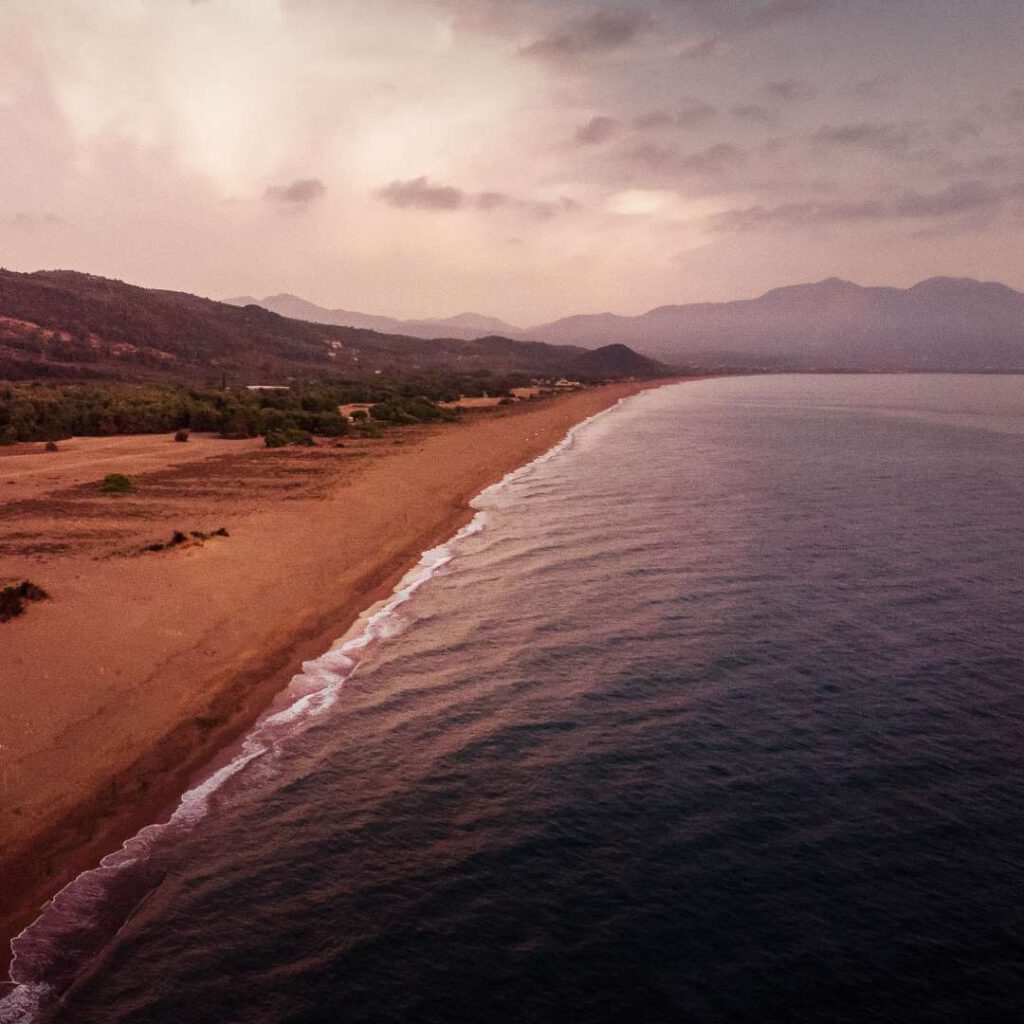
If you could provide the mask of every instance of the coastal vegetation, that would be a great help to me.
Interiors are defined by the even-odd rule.
[[[456,419],[456,413],[437,404],[457,400],[460,396],[507,395],[510,387],[529,382],[518,376],[496,375],[485,371],[469,373],[431,373],[316,383],[299,383],[279,388],[207,387],[167,384],[85,383],[63,384],[31,382],[0,385],[0,446],[21,441],[55,441],[72,436],[105,436],[123,434],[168,433],[185,442],[190,431],[211,432],[236,438],[276,435],[297,431],[337,438],[352,431],[354,425],[337,410],[346,403],[369,403],[369,417],[378,422],[400,424]],[[362,413],[352,419],[367,423],[367,414]]]

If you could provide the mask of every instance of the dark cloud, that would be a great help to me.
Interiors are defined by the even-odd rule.
[[[958,118],[948,123],[945,128],[944,133],[946,139],[955,144],[981,135],[982,131],[981,126],[967,118]]]
[[[575,201],[566,197],[551,201],[524,200],[502,192],[490,191],[471,193],[457,187],[444,185],[433,185],[425,175],[409,180],[396,180],[377,190],[377,197],[392,206],[405,209],[419,209],[439,211],[455,211],[469,208],[487,212],[504,210],[540,219],[548,219],[562,213],[568,213],[580,208]]]
[[[461,189],[450,186],[437,186],[431,184],[425,175],[409,180],[395,180],[378,190],[377,195],[388,204],[400,208],[414,208],[440,210],[453,210],[461,208],[465,203],[467,194]]]
[[[993,210],[999,207],[1007,196],[1007,190],[994,188],[978,180],[970,180],[951,184],[937,193],[923,194],[913,191],[905,192],[893,205],[893,215],[900,217],[942,217]]]
[[[524,56],[557,61],[566,60],[615,50],[630,44],[651,21],[645,11],[624,9],[620,11],[598,11],[587,17],[570,22],[564,29],[540,39],[520,51]]]
[[[894,199],[872,199],[848,202],[795,202],[772,207],[760,206],[730,210],[713,218],[713,226],[724,231],[745,231],[772,228],[790,229],[822,224],[852,224],[868,221],[964,218],[995,214],[1010,199],[1024,195],[1024,186],[1016,185],[1004,188],[994,188],[975,180],[953,183],[936,192],[926,194],[910,189]]]
[[[716,119],[718,115],[718,109],[714,105],[703,102],[695,101],[685,106],[675,114],[675,124],[680,127],[691,128],[706,124]]]
[[[750,104],[752,105],[744,105],[732,108],[730,112],[737,119],[749,122],[765,124],[770,123],[776,119],[775,113],[762,105]]]
[[[731,143],[718,143],[696,153],[691,154],[679,160],[678,165],[681,169],[702,174],[718,175],[723,174],[741,167],[746,161],[746,155],[741,149]]]
[[[0,226],[29,230],[63,225],[67,222],[61,217],[53,213],[37,216],[19,212],[10,216],[0,217]]]
[[[595,116],[579,128],[575,135],[576,142],[581,145],[595,145],[606,141],[618,132],[620,125],[618,121],[606,116]]]
[[[854,95],[862,97],[875,97],[887,91],[890,86],[896,82],[896,76],[889,74],[881,74],[855,83],[851,90]]]
[[[285,186],[272,186],[265,189],[264,198],[268,200],[285,204],[298,205],[304,205],[322,197],[327,190],[321,179],[315,178],[308,179],[298,179]]]
[[[669,170],[678,163],[678,155],[677,151],[669,147],[651,143],[644,143],[634,147],[624,154],[630,167],[641,167],[649,171],[660,172]]]
[[[811,135],[811,141],[820,145],[840,147],[856,147],[877,150],[885,152],[904,152],[914,140],[914,133],[910,126],[884,123],[860,122],[861,123],[822,127]]]
[[[796,78],[789,78],[782,80],[769,82],[764,85],[762,91],[772,98],[784,102],[790,102],[809,99],[816,95],[816,90],[807,80]]]
[[[801,17],[818,12],[825,6],[824,0],[769,0],[757,8],[751,16],[752,23],[759,25],[767,25],[793,18]]]
[[[688,45],[681,51],[680,56],[688,60],[702,60],[710,58],[720,53],[724,45],[723,40],[717,36],[712,36]]]
[[[634,127],[644,130],[664,128],[695,128],[710,123],[718,117],[717,107],[699,100],[691,100],[678,110],[672,112],[661,110],[638,116],[633,121]]]
[[[574,212],[580,208],[577,202],[564,196],[554,201],[523,200],[504,193],[494,192],[482,192],[471,197],[472,205],[481,210],[488,211],[503,209],[522,214],[540,220],[549,219],[560,214]]]

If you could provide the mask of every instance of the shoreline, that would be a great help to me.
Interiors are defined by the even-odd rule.
[[[421,431],[407,460],[443,460],[457,434],[463,459],[474,447],[505,438],[502,446],[462,470],[431,509],[431,515],[414,523],[407,510],[400,529],[385,538],[371,536],[372,557],[355,558],[354,572],[331,593],[310,586],[319,601],[291,620],[286,629],[248,630],[242,652],[231,650],[233,664],[217,665],[209,650],[189,650],[192,672],[209,671],[178,697],[171,714],[161,716],[166,727],[143,736],[135,757],[122,757],[114,771],[101,772],[104,784],[81,786],[57,811],[15,837],[13,850],[8,839],[0,857],[1,873],[13,883],[0,897],[0,938],[9,949],[11,940],[36,918],[47,901],[75,877],[93,867],[146,825],[167,819],[180,798],[211,764],[249,731],[288,684],[303,661],[321,657],[390,594],[426,551],[448,540],[474,517],[471,499],[556,446],[575,426],[641,391],[694,378],[681,378],[610,385],[496,413],[480,413],[459,427],[444,426]],[[320,513],[360,482],[336,481],[327,494],[307,501],[316,503]],[[295,567],[283,551],[279,560],[270,557],[271,568],[310,568],[313,563]],[[313,539],[328,548],[335,536],[314,531]],[[123,715],[129,732],[138,731],[129,713]],[[330,525],[331,517],[320,514],[318,526]],[[405,502],[416,506],[415,487]],[[161,665],[145,682],[155,682]],[[46,609],[51,616],[61,610],[56,606]],[[200,640],[214,640],[200,631]]]

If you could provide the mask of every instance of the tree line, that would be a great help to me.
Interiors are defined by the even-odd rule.
[[[437,403],[456,400],[463,395],[505,395],[522,380],[481,371],[470,373],[435,373],[341,381],[293,384],[286,390],[258,390],[153,384],[90,383],[60,384],[35,382],[0,384],[0,445],[24,441],[55,441],[74,436],[99,436],[180,431],[214,432],[229,437],[250,437],[297,430],[324,436],[340,436],[353,430],[349,421],[338,413],[338,405],[369,402],[371,419],[392,423],[415,423],[454,418],[455,414]]]

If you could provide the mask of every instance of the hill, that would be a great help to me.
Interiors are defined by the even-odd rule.
[[[777,288],[754,300],[662,306],[634,318],[607,314],[568,317],[536,328],[530,333],[551,342],[595,347],[617,342],[676,365],[720,366],[750,369],[925,371],[1024,371],[1024,294],[1000,284],[953,278],[932,278],[910,288],[864,287],[835,278],[816,283]]]
[[[472,341],[457,339],[424,339],[290,319],[252,304],[240,307],[179,292],[149,289],[73,271],[49,271],[26,274],[0,270],[0,379],[60,378],[135,381],[212,381],[226,376],[233,383],[272,383],[283,379],[316,380],[357,376],[377,372],[416,372],[443,367],[454,371],[586,376],[587,351],[576,346],[555,346],[494,336]],[[610,376],[598,361],[599,377]],[[655,366],[644,360],[636,365]]]
[[[286,317],[324,324],[374,330],[380,332],[430,339],[441,337],[471,340],[487,335],[498,335],[520,339],[526,337],[523,331],[499,319],[474,313],[465,313],[442,319],[436,318],[404,320],[386,316],[368,314],[337,308],[326,308],[289,293],[283,293],[258,299],[247,295],[226,299],[227,304],[243,306],[253,304]]]

